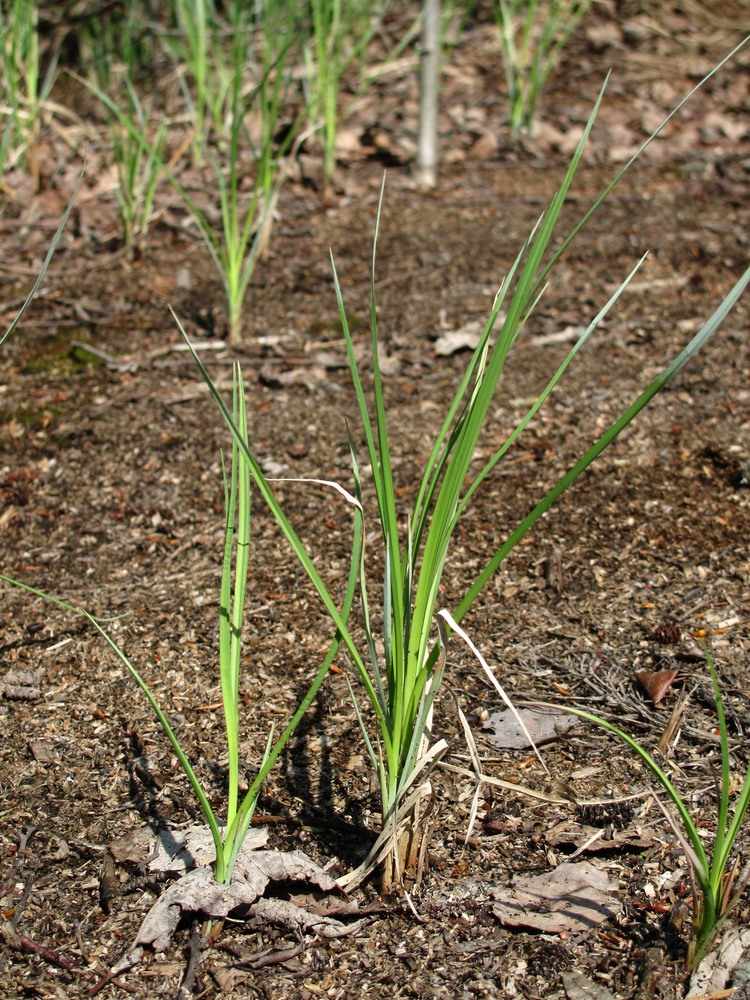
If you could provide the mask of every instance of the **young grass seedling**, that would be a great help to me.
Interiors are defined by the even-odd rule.
[[[158,51],[163,33],[162,27],[148,19],[154,12],[154,6],[139,0],[122,0],[117,5],[107,11],[106,16],[82,18],[75,34],[80,51],[78,62],[85,74],[104,90],[110,93],[124,79],[134,84],[145,79],[153,81]]]
[[[39,51],[38,6],[33,0],[0,0],[0,91],[3,95],[0,113],[4,115],[7,132],[2,141],[2,152],[6,167],[17,161],[22,161],[32,179],[35,192],[39,189],[40,179],[37,151],[43,106],[48,98],[55,80],[57,57],[52,58],[43,77]]]
[[[255,127],[248,129],[256,170],[256,189],[262,208],[262,218],[258,228],[258,255],[262,260],[267,257],[273,220],[284,172],[283,158],[296,140],[302,120],[301,113],[286,127],[283,140],[279,141],[278,133],[290,76],[286,68],[299,36],[297,9],[294,4],[266,2],[262,8],[262,21],[255,35],[258,42],[256,78],[251,95],[251,121]],[[234,96],[237,103],[242,99],[239,92]],[[234,37],[239,37],[239,28],[234,28]]]
[[[171,45],[172,54],[180,71],[184,96],[190,108],[190,115],[194,135],[192,147],[194,166],[202,166],[208,130],[211,123],[221,123],[226,97],[232,86],[229,69],[225,64],[224,55],[218,36],[217,16],[213,0],[177,0],[175,7],[178,31]],[[189,85],[192,81],[192,91]]]
[[[228,792],[226,816],[223,824],[216,814],[172,726],[145,680],[99,619],[84,610],[5,574],[0,574],[0,580],[46,600],[89,621],[100,634],[134,679],[150,704],[194,792],[212,835],[216,853],[215,878],[220,884],[230,881],[237,858],[254,813],[263,783],[318,691],[338,650],[340,637],[336,635],[305,697],[280,737],[274,742],[273,728],[268,736],[257,775],[244,796],[240,798],[239,708],[241,648],[250,541],[250,470],[248,458],[247,419],[240,369],[237,364],[234,369],[232,424],[234,429],[230,481],[225,480],[225,537],[220,605],[219,660],[228,762]],[[353,556],[343,603],[337,614],[343,622],[347,617],[355,594],[362,536],[360,507],[354,502],[354,527]]]
[[[504,70],[508,94],[508,123],[512,135],[530,129],[534,120],[540,95],[549,75],[556,66],[564,46],[593,0],[493,0],[494,11],[499,32]]]
[[[322,123],[324,170],[324,182],[328,190],[331,186],[336,166],[336,143],[340,110],[341,80],[348,66],[359,57],[377,28],[379,17],[373,9],[372,0],[311,0],[311,35],[305,50],[308,113],[315,125]]]
[[[692,815],[688,805],[656,758],[645,746],[616,725],[601,716],[579,708],[565,706],[565,711],[597,725],[612,733],[628,746],[647,767],[675,810],[677,817],[657,798],[669,823],[682,845],[693,881],[693,923],[686,964],[688,971],[692,971],[710,949],[719,931],[750,880],[750,871],[738,880],[738,863],[731,864],[732,854],[750,803],[750,764],[747,768],[730,817],[730,797],[738,782],[732,772],[727,724],[717,672],[708,649],[703,646],[710,674],[716,707],[720,754],[720,773],[717,790],[717,816],[712,848],[707,845],[698,818]]]
[[[81,172],[76,183],[72,196],[60,221],[53,237],[39,273],[21,307],[9,326],[0,337],[0,348],[16,328],[20,322],[35,296],[45,276],[74,205],[84,178],[85,167]]]
[[[241,340],[243,307],[260,252],[268,240],[271,215],[285,178],[284,157],[297,132],[296,123],[278,147],[273,142],[281,110],[280,83],[268,82],[276,71],[282,81],[283,62],[291,40],[287,39],[274,66],[264,66],[264,78],[251,96],[260,106],[263,137],[257,148],[250,195],[245,195],[247,175],[243,153],[244,119],[247,109],[241,76],[234,75],[229,143],[225,151],[226,165],[222,165],[217,156],[211,156],[218,187],[221,227],[219,232],[180,181],[173,168],[163,165],[163,172],[184,203],[196,224],[221,281],[227,306],[229,343],[236,344]],[[132,158],[135,147],[141,150],[144,165],[149,167],[161,161],[159,149],[144,133],[130,114],[125,113],[107,93],[90,82],[82,80],[114,117],[120,130],[134,145],[130,152]]]
[[[125,80],[128,100],[125,114],[138,132],[138,137],[134,136],[132,130],[123,128],[116,115],[110,127],[112,146],[118,181],[117,198],[125,245],[131,252],[145,240],[152,218],[154,199],[163,168],[164,155],[166,144],[166,129],[164,123],[160,123],[154,135],[150,134],[151,114],[144,108],[129,77]]]

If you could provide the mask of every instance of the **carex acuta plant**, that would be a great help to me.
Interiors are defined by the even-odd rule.
[[[516,134],[532,127],[541,93],[548,78],[558,64],[566,43],[593,0],[492,0],[499,34],[508,101],[507,120],[511,133]]]
[[[150,225],[153,220],[155,195],[162,173],[166,142],[166,128],[163,122],[156,127],[152,125],[152,111],[143,105],[130,79],[126,77],[125,84],[127,100],[124,112],[128,117],[129,127],[124,129],[116,116],[112,116],[110,127],[112,151],[117,177],[117,201],[125,246],[131,252],[146,239]]]
[[[146,680],[107,629],[105,620],[37,588],[3,574],[1,580],[86,619],[99,633],[142,691],[158,720],[188,780],[212,835],[216,855],[214,874],[218,883],[230,882],[236,861],[254,813],[263,783],[318,691],[338,650],[339,636],[334,637],[305,696],[283,732],[276,736],[272,727],[261,752],[256,776],[245,793],[241,796],[240,723],[240,677],[243,621],[251,544],[251,478],[248,458],[246,405],[239,367],[235,365],[233,383],[232,422],[235,433],[232,446],[230,475],[226,475],[223,460],[225,504],[224,546],[219,621],[219,664],[228,766],[226,811],[223,817],[217,814],[180,741],[178,732],[172,725]],[[361,514],[355,503],[352,561],[345,596],[338,615],[347,618],[356,589],[361,535]]]
[[[380,785],[383,830],[366,862],[341,883],[349,888],[380,863],[385,890],[417,874],[429,827],[432,795],[430,774],[446,746],[432,737],[432,710],[445,668],[445,642],[441,642],[435,626],[442,579],[456,529],[479,488],[534,417],[583,345],[618,299],[640,262],[593,318],[530,409],[490,460],[477,473],[473,461],[506,361],[519,334],[531,318],[557,260],[658,130],[626,165],[556,250],[551,250],[559,216],[580,161],[603,94],[603,87],[557,193],[515,260],[496,297],[482,335],[439,427],[410,510],[404,510],[396,487],[380,357],[375,288],[377,221],[371,269],[369,378],[355,346],[334,264],[335,288],[359,418],[357,434],[349,434],[355,495],[362,503],[361,478],[367,468],[374,497],[375,517],[382,550],[383,577],[375,591],[368,581],[364,544],[360,551],[360,600],[365,641],[359,646],[254,457],[250,456],[253,478],[336,626],[360,685],[354,704],[371,763]],[[582,455],[494,551],[442,629],[447,640],[451,621],[458,624],[502,562],[553,503],[685,365],[720,325],[750,281],[749,267],[691,341]],[[228,408],[202,365],[202,373],[236,439],[239,432]],[[366,455],[358,456],[353,441],[363,436]]]
[[[0,0],[0,118],[3,134],[0,143],[0,167],[4,170],[21,161],[32,178],[35,192],[40,184],[38,149],[43,111],[55,81],[57,66],[57,55],[52,55],[45,69],[40,51],[40,42],[38,22],[38,4],[32,0]]]
[[[236,344],[242,340],[244,310],[248,291],[259,257],[268,243],[273,210],[286,177],[284,159],[297,135],[297,125],[289,131],[280,145],[273,142],[281,109],[281,90],[274,77],[274,67],[265,65],[263,80],[246,96],[241,77],[235,74],[232,86],[229,134],[223,148],[209,154],[216,182],[216,212],[203,208],[181,180],[175,163],[164,163],[164,133],[161,129],[149,136],[134,116],[121,107],[104,91],[90,82],[83,81],[112,115],[124,162],[129,166],[128,177],[133,176],[152,200],[159,177],[164,176],[181,199],[198,230],[221,282],[227,309],[227,331],[229,343]],[[245,119],[251,105],[257,108],[262,122],[263,135],[252,150],[248,150],[245,141]],[[144,200],[134,202],[142,219]],[[278,59],[284,59],[288,50],[284,49]]]
[[[311,0],[309,5],[310,25],[309,37],[304,47],[308,114],[313,122],[320,125],[323,145],[323,164],[324,182],[328,189],[332,184],[336,163],[336,141],[341,110],[342,78],[349,65],[358,60],[377,29],[382,15],[382,5],[373,5],[371,0]]]
[[[173,7],[178,29],[173,38],[167,40],[167,47],[171,51],[183,85],[183,94],[189,107],[193,136],[192,148],[194,165],[200,167],[202,163],[211,125],[222,120],[226,96],[231,88],[231,71],[227,65],[221,41],[217,13],[213,0],[178,0]]]

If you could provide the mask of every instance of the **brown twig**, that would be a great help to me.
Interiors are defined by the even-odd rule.
[[[46,961],[70,972],[77,971],[81,968],[79,963],[45,945],[36,942],[24,934],[19,934],[16,929],[10,921],[4,921],[0,929],[0,935],[9,947],[18,951],[24,951],[39,955]]]
[[[125,960],[119,963],[100,978],[87,992],[87,997],[94,997],[106,986],[113,982],[117,981],[119,976],[128,971],[136,965],[140,959],[140,956],[131,961]],[[122,983],[118,983],[118,988],[122,989],[128,992],[135,992],[131,988]]]
[[[246,968],[255,970],[274,965],[284,965],[303,953],[304,949],[304,944],[299,944],[295,946],[280,950],[268,950],[251,956],[238,962],[229,968]]]
[[[197,970],[205,942],[202,936],[200,923],[196,920],[193,924],[189,945],[189,957],[185,972],[176,995],[176,1000],[189,1000],[192,994]]]

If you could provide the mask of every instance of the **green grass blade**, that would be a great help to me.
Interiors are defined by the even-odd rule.
[[[360,598],[364,628],[370,661],[372,668],[375,688],[380,706],[384,715],[387,711],[387,697],[379,662],[376,646],[370,611],[366,573],[365,554],[365,544],[363,539],[360,555],[360,569],[359,578]],[[362,498],[360,472],[353,441],[349,433],[349,448],[355,486],[355,496],[361,506]]]
[[[237,488],[237,449],[233,440],[231,463],[231,483],[227,483],[226,472],[222,456],[222,470],[224,482],[225,512],[225,538],[220,599],[219,632],[219,658],[220,678],[228,747],[237,743],[237,732],[231,734],[232,720],[236,718],[231,699],[232,641],[231,603],[232,595],[232,560]],[[230,751],[228,767],[228,807],[227,822],[231,823],[235,815],[238,798],[238,770],[237,763]]]
[[[480,385],[485,377],[490,340],[508,291],[534,237],[538,227],[537,222],[500,286],[479,342],[467,367],[441,427],[423,473],[411,520],[414,526],[412,552],[419,551],[437,489],[449,460],[461,437],[463,424],[474,402]],[[473,381],[473,389],[468,389]]]
[[[658,782],[667,794],[678,813],[689,842],[698,862],[698,869],[695,873],[704,891],[710,891],[710,865],[697,826],[683,800],[666,774],[649,751],[628,734],[609,721],[588,711],[566,705],[565,710],[614,734],[635,752],[656,778]],[[539,702],[540,707],[558,710],[559,706]]]
[[[365,664],[345,621],[306,549],[292,526],[246,441],[242,439],[239,429],[223,399],[192,345],[177,316],[171,312],[214,400],[239,447],[245,454],[254,483],[320,598],[333,623],[340,634],[340,641],[344,643],[366,690],[368,698],[372,704],[385,742],[390,740],[387,724]]]
[[[262,783],[258,781],[257,788],[246,794],[235,820],[231,825],[228,824],[224,842],[226,861],[226,882],[231,882],[237,858],[240,852],[253,817],[261,791]],[[260,768],[266,777],[278,756],[274,756],[273,762],[269,764],[273,748],[274,727],[268,733]]]
[[[508,288],[524,251],[516,259],[508,275],[504,280],[498,293],[478,344],[465,371],[438,433],[423,473],[412,513],[413,537],[411,548],[413,552],[419,551],[428,520],[435,494],[452,452],[460,436],[462,424],[475,392],[485,373],[490,340]],[[474,382],[474,390],[470,391],[471,382]]]
[[[37,292],[44,278],[72,210],[83,180],[85,169],[85,165],[79,175],[72,195],[54,235],[38,275],[31,289],[17,314],[5,332],[0,338],[0,347],[6,341],[19,323]]]
[[[423,560],[415,593],[413,619],[418,633],[410,650],[411,681],[424,663],[440,580],[456,512],[465,480],[499,380],[509,351],[517,336],[530,304],[537,296],[537,275],[583,152],[604,93],[603,86],[559,188],[531,243],[503,323],[490,356],[486,373],[479,386],[454,447],[442,482],[439,489],[425,543]]]
[[[359,702],[351,683],[347,678],[351,698],[355,713],[366,748],[374,773],[379,775],[381,788],[387,788],[383,763],[382,753],[376,753],[360,708]]]
[[[401,557],[398,543],[399,535],[399,528],[396,504],[383,383],[380,365],[375,286],[376,256],[385,182],[385,175],[381,187],[376,217],[371,263],[370,290],[371,357],[373,369],[373,386],[378,455],[380,470],[380,480],[384,503],[381,511],[385,514],[384,535],[390,554],[390,570],[394,580],[402,580]],[[403,607],[399,605],[399,591],[394,589],[394,614],[396,618],[396,630],[403,622]]]
[[[716,669],[709,651],[704,643],[703,649],[710,672],[717,711],[721,759],[721,776],[718,797],[718,813],[711,868],[711,883],[715,900],[720,901],[723,895],[722,886],[730,854],[733,848],[750,801],[750,766],[746,772],[744,782],[735,804],[732,820],[729,823],[729,803],[731,783],[731,768],[728,732],[723,702]]]
[[[249,560],[250,522],[249,474],[243,454],[233,438],[230,494],[226,498],[225,546],[222,577],[220,627],[220,672],[228,757],[228,798],[227,825],[231,826],[237,810],[239,782],[239,684],[242,631]],[[236,366],[233,372],[233,414],[241,434],[247,439],[247,418],[240,370]],[[234,555],[234,592],[232,598],[232,562],[236,517],[236,551]]]
[[[718,793],[718,812],[714,848],[714,864],[712,868],[712,883],[717,891],[720,887],[720,882],[724,869],[724,863],[720,867],[716,864],[719,858],[724,855],[729,809],[730,784],[731,780],[729,746],[727,727],[721,692],[715,667],[707,647],[704,644],[704,653],[710,673],[715,701],[719,733],[721,768],[720,783]]]
[[[471,484],[457,508],[454,522],[458,521],[480,484],[491,472],[535,416],[561,378],[576,355],[617,301],[645,260],[646,254],[638,262],[625,280],[598,313],[580,336],[544,389],[537,398],[529,410],[503,444],[487,463]]]
[[[276,743],[271,747],[269,739],[260,769],[244,798],[233,823],[227,832],[227,843],[232,845],[230,861],[232,868],[251,818],[262,784],[317,694],[338,652],[343,636],[338,628],[328,651],[310,687],[295,713]],[[360,507],[354,506],[352,553],[346,589],[339,616],[344,622],[348,619],[356,592],[364,543],[363,515]]]
[[[419,760],[420,753],[430,712],[433,707],[435,699],[441,687],[446,659],[438,657],[435,667],[429,670],[423,669],[423,676],[419,680],[417,685],[420,692],[420,698],[411,732],[409,741],[405,749],[404,759],[394,801],[390,807],[395,810],[406,791]]]
[[[349,324],[334,258],[331,251],[330,257],[336,297],[353,385],[360,415],[360,424],[364,435],[378,502],[382,490],[380,484],[380,469],[376,444],[372,429],[372,422],[363,385],[359,373]],[[381,523],[384,518],[381,514]]]
[[[571,243],[584,227],[628,171],[653,141],[657,138],[670,122],[702,87],[732,59],[750,40],[749,34],[708,72],[671,111],[617,173],[601,194],[584,214],[552,256],[539,278],[540,285]]]
[[[386,553],[386,570],[384,606],[384,637],[386,641],[386,669],[388,677],[388,696],[391,709],[398,717],[403,688],[400,666],[404,661],[404,640],[408,601],[403,594],[403,574],[399,541],[399,531],[383,385],[378,354],[378,337],[375,292],[376,250],[384,190],[384,177],[377,210],[371,265],[370,288],[371,351],[373,370],[374,430],[359,370],[334,261],[332,257],[334,281],[352,380],[360,411],[361,425],[364,430],[375,489],[379,516]]]
[[[733,816],[723,841],[721,851],[715,849],[712,867],[715,871],[712,876],[712,881],[715,886],[718,895],[720,895],[722,886],[722,877],[726,870],[730,854],[736,842],[742,824],[745,818],[750,802],[750,765],[745,774],[743,785],[735,803]]]
[[[511,534],[479,575],[455,611],[453,617],[459,622],[478,595],[509,553],[528,531],[559,497],[622,431],[634,418],[673,377],[678,374],[722,323],[750,281],[750,266],[714,312],[690,342],[666,368],[605,432],[571,469],[567,472]]]

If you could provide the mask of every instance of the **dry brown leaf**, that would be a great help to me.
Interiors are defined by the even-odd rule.
[[[161,953],[168,948],[179,922],[185,915],[198,914],[220,921],[235,911],[244,911],[254,926],[270,922],[280,924],[297,933],[315,933],[327,938],[340,937],[358,930],[367,918],[345,923],[333,916],[312,912],[290,900],[262,899],[270,883],[297,883],[325,893],[339,890],[336,881],[301,851],[285,852],[254,849],[267,841],[267,831],[251,828],[236,861],[233,878],[229,884],[217,883],[210,865],[215,858],[212,836],[206,827],[194,826],[181,831],[160,831],[148,862],[148,870],[182,875],[169,885],[144,918],[132,949],[110,974],[115,975],[139,962],[145,946]],[[120,856],[131,857],[143,851],[143,835],[129,841],[124,837],[110,848]]]
[[[461,328],[447,332],[440,336],[434,345],[434,353],[439,356],[449,356],[462,351],[473,351],[477,346],[481,338],[482,326],[481,322],[470,322]]]
[[[204,826],[191,826],[181,831],[161,830],[154,843],[153,832],[149,840],[153,848],[150,852],[148,867],[151,872],[166,872],[174,874],[186,872],[196,868],[210,866],[216,858],[213,838],[209,829]],[[264,828],[251,827],[247,833],[240,853],[241,857],[264,847],[268,839],[268,831]]]
[[[313,933],[325,939],[336,939],[353,933],[362,928],[367,922],[367,917],[362,917],[350,923],[344,923],[333,917],[311,912],[307,909],[296,905],[293,901],[274,898],[260,898],[251,908],[249,916],[251,926],[262,928],[271,923],[281,926],[299,935]]]
[[[747,975],[748,957],[750,950],[750,927],[733,927],[728,930],[719,941],[718,947],[713,948],[700,963],[691,978],[689,989],[686,996],[689,1000],[701,1000],[704,996],[725,995],[723,991],[728,984],[744,982],[743,975]]]
[[[276,907],[277,901],[266,901],[259,907],[253,906],[260,900],[270,883],[302,882],[316,885],[321,891],[334,891],[337,887],[335,881],[302,852],[244,851],[238,857],[232,882],[225,885],[217,883],[210,868],[202,867],[189,871],[165,890],[146,916],[137,935],[135,949],[148,946],[157,952],[166,950],[183,915],[196,912],[213,919],[222,919],[240,908],[250,908],[251,915],[301,931],[313,931],[327,937],[341,936],[362,925],[360,921],[346,926],[333,918],[310,914],[289,902],[286,907]]]
[[[662,701],[678,675],[678,670],[673,668],[657,671],[642,669],[636,671],[635,677],[644,689],[655,705]]]

